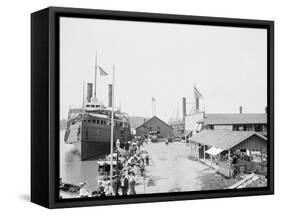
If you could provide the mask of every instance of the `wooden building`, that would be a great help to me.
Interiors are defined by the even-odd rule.
[[[136,135],[139,136],[143,136],[147,135],[151,132],[156,132],[160,138],[167,138],[173,135],[173,130],[171,126],[170,126],[165,122],[158,118],[158,117],[155,116],[150,119],[144,122],[143,124],[136,128]]]
[[[267,114],[265,113],[241,113],[229,114],[219,113],[217,114],[205,114],[203,118],[196,122],[200,125],[201,123],[201,127],[202,129],[213,130],[221,130],[242,131],[253,131],[258,133],[264,136],[267,136]]]
[[[173,130],[173,137],[178,138],[184,139],[185,137],[185,125],[184,121],[180,120],[176,121],[170,121],[169,124],[172,128]]]
[[[190,146],[192,154],[198,159],[208,165],[216,169],[220,173],[228,177],[232,177],[237,174],[241,172],[258,172],[262,173],[266,175],[267,147],[267,138],[253,131],[239,131],[217,130],[204,130],[189,139]]]

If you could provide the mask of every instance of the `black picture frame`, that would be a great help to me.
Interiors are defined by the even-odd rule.
[[[31,18],[31,201],[48,208],[57,208],[100,205],[105,205],[152,202],[214,198],[260,195],[274,194],[274,21],[240,19],[209,17],[163,14],[101,10],[54,7],[50,7],[45,9],[32,13]],[[136,195],[119,198],[113,197],[107,197],[102,200],[87,198],[60,200],[58,195],[59,173],[59,100],[59,17],[66,17],[89,18],[137,21],[161,23],[169,23],[203,25],[235,27],[258,28],[262,28],[267,30],[267,76],[268,134],[268,186],[263,188],[250,188],[231,190],[228,189],[224,190],[185,192],[177,192],[162,194]]]

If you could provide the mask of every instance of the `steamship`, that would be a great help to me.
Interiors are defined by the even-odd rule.
[[[109,102],[108,107],[104,106],[98,99],[96,96],[96,87],[95,90],[94,95],[92,98],[93,87],[93,83],[87,83],[87,98],[84,104],[84,94],[83,97],[83,106],[79,108],[70,108],[68,114],[67,128],[65,133],[64,140],[66,144],[70,144],[74,145],[76,150],[81,156],[81,160],[85,160],[94,157],[104,155],[110,153],[111,125],[112,101],[112,85],[109,85]],[[128,142],[131,136],[130,129],[129,116],[125,113],[118,109],[114,109],[114,114],[113,112],[114,120],[113,141],[114,147],[118,139],[121,144]]]

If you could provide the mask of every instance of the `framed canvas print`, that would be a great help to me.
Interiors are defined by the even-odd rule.
[[[31,94],[32,98],[31,111],[32,118],[31,167],[31,202],[52,208],[180,200],[274,194],[274,188],[274,50],[274,21],[190,16],[51,7],[31,14]]]

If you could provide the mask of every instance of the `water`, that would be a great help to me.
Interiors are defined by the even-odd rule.
[[[75,150],[71,144],[65,144],[64,139],[64,135],[65,131],[64,130],[60,132],[60,176],[63,180],[65,182],[69,183],[78,184],[81,182],[86,182],[86,186],[88,190],[92,191],[97,190],[97,172],[98,168],[96,159],[94,160],[81,161],[80,157],[75,151]]]

